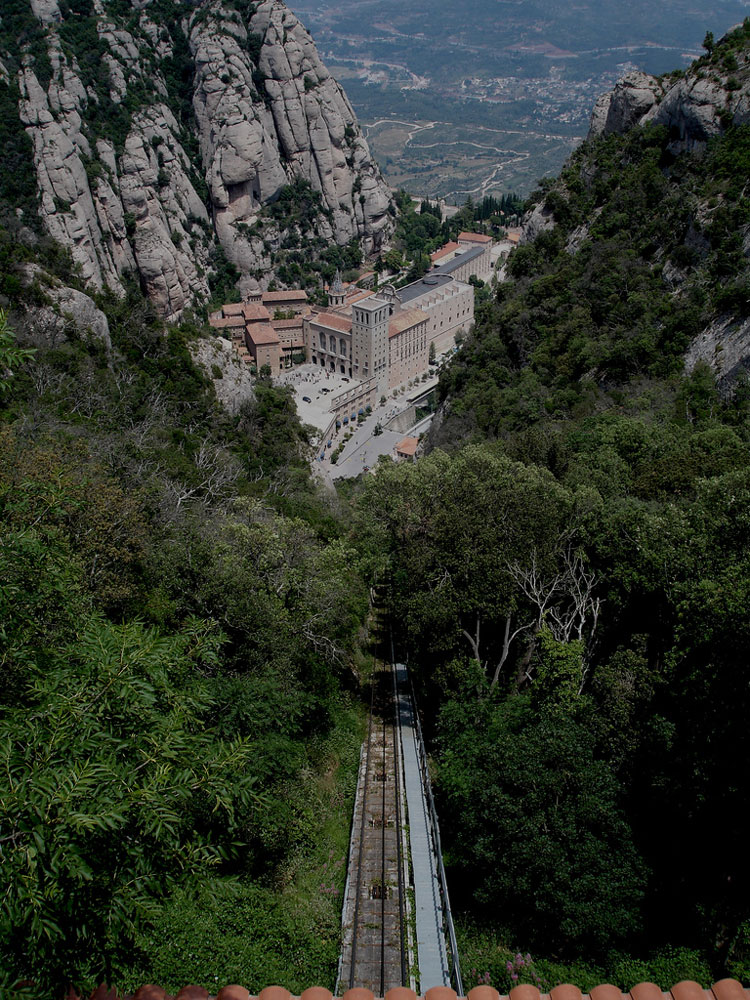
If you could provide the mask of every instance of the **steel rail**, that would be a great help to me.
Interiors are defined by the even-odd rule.
[[[381,832],[381,934],[380,957],[380,997],[385,997],[385,914],[387,893],[386,878],[386,827],[387,747],[386,720],[387,716],[386,707],[387,699],[382,689],[383,685],[379,683],[380,693],[380,698],[383,723],[382,740],[383,745],[382,768],[382,809]]]
[[[396,813],[395,818],[395,824],[397,843],[398,886],[399,902],[399,926],[400,946],[401,986],[407,986],[406,931],[404,888],[403,852],[401,822],[401,733],[395,663],[393,655],[393,641],[391,636],[391,667],[393,691],[393,733]]]
[[[371,683],[371,696],[370,713],[368,725],[367,748],[365,758],[365,780],[362,801],[362,810],[361,815],[357,878],[353,924],[351,960],[349,980],[349,989],[353,988],[355,984],[355,977],[357,942],[362,876],[362,869],[366,813],[367,795],[369,775],[370,753],[375,689],[374,679]]]

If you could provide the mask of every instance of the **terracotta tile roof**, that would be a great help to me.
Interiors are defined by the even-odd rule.
[[[664,992],[653,983],[638,983],[627,993],[622,993],[618,987],[607,984],[597,986],[584,996],[576,986],[564,984],[554,987],[549,994],[541,994],[536,987],[525,984],[514,987],[508,996],[502,996],[492,986],[476,986],[467,993],[467,1000],[646,1000],[750,1000],[750,989],[743,988],[737,980],[724,979],[705,990],[693,981],[685,981],[677,984],[669,991]],[[161,987],[154,985],[144,985],[133,994],[119,993],[101,986],[90,994],[89,1000],[256,1000],[243,986],[227,984],[214,994],[199,986],[189,984],[175,994],[169,994]],[[257,1000],[296,1000],[288,991],[280,987],[266,987],[258,996]],[[450,988],[436,986],[426,991],[423,1000],[458,1000],[456,993]],[[385,1000],[421,1000],[414,991],[404,987],[396,987],[386,993]],[[332,1000],[332,992],[320,987],[310,987],[302,993],[299,1000]],[[344,992],[341,1000],[375,1000],[374,994],[367,989],[355,988]],[[70,990],[67,1000],[83,1000],[82,996]]]
[[[303,290],[282,290],[284,291],[262,292],[262,299],[263,303],[275,303],[295,301],[307,301],[307,293]]]
[[[247,331],[247,335],[255,346],[280,343],[279,337],[275,330],[269,324],[263,323],[254,323],[248,326]]]
[[[477,233],[469,232],[461,232],[458,236],[458,242],[487,243],[492,242],[492,238],[489,236]]]
[[[244,308],[244,303],[230,303],[222,305],[222,310],[225,316],[241,315]]]
[[[259,303],[246,303],[243,308],[243,315],[248,322],[268,322],[270,318],[269,310],[263,305]]]
[[[346,301],[347,304],[353,304],[376,294],[373,290],[367,289],[360,289],[353,284],[347,292]]]
[[[430,256],[431,260],[434,262],[442,258],[448,254],[454,252],[459,249],[460,244],[451,240],[438,250],[434,252]]]
[[[397,313],[390,319],[389,326],[389,338],[397,335],[412,327],[428,320],[427,314],[418,308],[414,308],[401,311]]]
[[[350,332],[352,327],[352,322],[350,317],[346,317],[338,314],[324,312],[319,314],[314,318],[314,322],[319,325],[343,332]]]
[[[245,321],[242,315],[233,315],[228,317],[216,318],[213,317],[209,319],[210,326],[215,329],[236,328],[236,327],[243,328],[245,324]]]
[[[414,456],[416,452],[419,442],[419,438],[407,436],[395,445],[395,451],[399,454],[407,456]],[[440,1000],[440,998],[436,998],[436,1000]],[[431,991],[427,990],[429,994]]]
[[[282,330],[301,329],[303,325],[302,320],[302,316],[299,316],[292,319],[276,320],[270,320],[270,323],[273,328],[280,331]]]

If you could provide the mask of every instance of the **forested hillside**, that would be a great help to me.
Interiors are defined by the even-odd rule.
[[[431,723],[439,807],[461,931],[468,985],[489,980],[503,991],[517,982],[576,982],[582,989],[607,980],[627,989],[646,978],[666,988],[683,977],[701,980],[750,973],[750,882],[742,806],[750,791],[747,660],[750,583],[750,419],[745,332],[750,303],[748,258],[750,130],[726,114],[718,137],[699,143],[653,122],[591,137],[535,199],[523,245],[513,252],[497,289],[480,291],[477,327],[440,378],[442,407],[424,459],[413,465],[380,468],[357,503],[363,551],[390,580],[400,646],[414,668]],[[726,100],[746,85],[749,26],[747,22],[694,65],[683,85],[731,78]]]
[[[99,298],[108,320],[111,346],[72,325],[52,343],[39,340],[43,311],[15,308],[12,317],[28,346],[21,348],[3,316],[0,334],[0,642],[2,665],[0,704],[0,850],[3,890],[0,930],[0,994],[27,979],[18,996],[61,997],[69,984],[88,990],[105,980],[123,990],[152,980],[176,990],[186,983],[243,982],[256,991],[276,981],[298,993],[312,982],[332,983],[338,954],[339,901],[361,735],[354,693],[368,595],[342,531],[344,521],[334,497],[323,498],[309,480],[306,442],[289,395],[261,379],[233,414],[219,408],[211,382],[194,363],[188,348],[198,334],[188,323],[166,330],[139,291],[121,302]]]

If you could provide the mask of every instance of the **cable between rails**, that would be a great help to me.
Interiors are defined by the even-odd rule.
[[[387,748],[386,727],[387,713],[386,708],[387,698],[381,683],[381,706],[383,722],[382,741],[383,746],[382,769],[382,808],[381,831],[381,919],[380,972],[380,997],[385,997],[385,917],[387,892],[386,877],[386,806],[387,798],[386,794],[387,782]]]

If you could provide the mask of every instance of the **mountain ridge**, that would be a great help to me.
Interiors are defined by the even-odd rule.
[[[124,275],[132,270],[165,319],[176,319],[186,307],[209,297],[209,276],[228,264],[247,282],[266,285],[273,277],[272,247],[295,236],[263,216],[263,210],[286,186],[307,186],[318,236],[334,244],[357,240],[367,252],[377,248],[390,231],[391,200],[343,91],[323,66],[308,32],[280,0],[224,5],[208,0],[193,4],[159,0],[129,4],[121,0],[15,0],[0,22],[0,57],[6,88],[17,94],[20,125],[30,139],[42,227],[71,252],[86,282],[122,293]],[[34,199],[29,198],[21,221],[33,223]],[[13,51],[12,34],[22,39],[20,51]]]
[[[589,137],[571,156],[557,179],[544,181],[531,199],[520,243],[501,272],[496,294],[486,293],[477,314],[476,330],[442,378],[443,414],[431,438],[435,444],[453,443],[475,433],[500,435],[532,425],[614,408],[637,396],[645,381],[657,380],[669,395],[680,380],[705,365],[724,396],[730,396],[750,368],[750,203],[746,191],[750,146],[750,19],[715,43],[689,69],[661,78],[629,77],[598,103]]]

